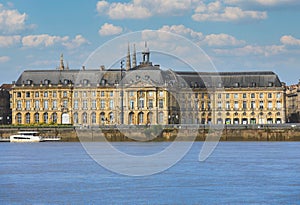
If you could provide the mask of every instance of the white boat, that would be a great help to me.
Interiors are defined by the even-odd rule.
[[[17,135],[14,135],[10,136],[10,142],[40,142],[42,141],[42,137],[38,135],[39,133],[35,131],[21,131],[20,133],[19,131]]]

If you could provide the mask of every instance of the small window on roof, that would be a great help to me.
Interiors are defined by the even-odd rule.
[[[240,83],[239,82],[235,82],[234,85],[234,87],[239,87],[240,85]]]
[[[251,86],[252,84],[252,87],[256,87],[256,82],[252,82]]]
[[[273,86],[273,82],[268,82],[268,87],[272,87]]]
[[[32,81],[32,80],[27,79],[29,80],[26,81],[27,85],[31,85]]]
[[[47,78],[46,80],[45,78],[44,83],[46,85],[50,84],[50,82]]]

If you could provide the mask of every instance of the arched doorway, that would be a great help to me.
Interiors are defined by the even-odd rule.
[[[128,124],[130,125],[134,124],[134,113],[132,112],[130,112],[128,118]]]
[[[70,124],[70,117],[68,113],[63,113],[62,116],[62,124]]]

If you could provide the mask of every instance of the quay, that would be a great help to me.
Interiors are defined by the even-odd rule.
[[[179,136],[181,140],[185,141],[191,140],[191,136],[193,136],[192,140],[201,141],[205,141],[209,137],[214,137],[221,136],[220,140],[223,141],[300,141],[300,124],[283,124],[277,125],[274,124],[270,125],[226,125],[219,127],[211,127],[207,125],[170,125],[162,126],[158,125],[148,126],[124,126],[120,127],[116,126],[108,126],[86,127],[75,126],[63,127],[15,127],[0,127],[0,142],[4,142],[8,141],[10,135],[14,134],[20,131],[34,130],[39,132],[42,137],[45,137],[43,141],[61,141],[65,142],[88,141],[105,141],[105,140],[113,142],[130,141],[173,141]]]

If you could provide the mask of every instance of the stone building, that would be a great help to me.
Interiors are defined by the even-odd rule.
[[[294,85],[288,86],[287,85],[286,93],[286,97],[287,115],[287,122],[294,123],[300,123],[300,84],[300,80],[299,83]]]
[[[12,115],[12,111],[10,107],[10,95],[9,91],[11,90],[12,85],[10,84],[2,84],[0,88],[0,123],[1,125],[6,124],[11,124]]]
[[[212,73],[181,72],[161,69],[159,65],[153,65],[150,61],[150,53],[147,46],[142,53],[142,62],[137,66],[136,59],[136,52],[134,51],[131,65],[130,51],[128,50],[125,69],[105,69],[102,65],[100,69],[89,70],[91,69],[71,70],[65,67],[61,56],[60,68],[53,70],[25,70],[14,84],[11,91],[12,115],[13,124],[49,123],[83,125],[98,125],[133,124],[137,125],[156,124],[250,124],[285,123],[285,89],[276,74],[272,72],[234,72]]]

